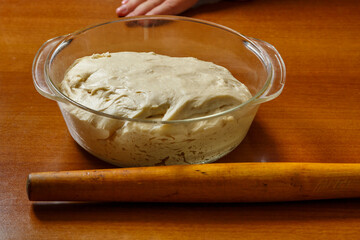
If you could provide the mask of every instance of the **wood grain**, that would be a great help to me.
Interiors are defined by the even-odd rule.
[[[110,0],[77,0],[48,1],[2,0],[0,4],[0,196],[0,239],[210,239],[357,239],[360,233],[360,203],[357,199],[348,200],[261,204],[118,204],[31,203],[27,199],[25,188],[26,176],[31,172],[109,168],[113,167],[98,160],[79,148],[70,137],[56,104],[40,96],[33,87],[31,73],[31,64],[37,50],[44,41],[53,37],[69,33],[89,25],[116,19],[115,10],[120,1]],[[188,11],[184,15],[211,21],[230,27],[246,35],[264,40],[274,45],[283,57],[287,68],[287,83],[283,93],[278,99],[262,105],[245,141],[234,151],[218,162],[233,162],[237,160],[253,162],[334,162],[359,163],[360,147],[360,84],[358,80],[360,73],[360,1],[318,0],[314,1],[254,0],[245,2],[235,2],[225,1]]]
[[[30,201],[52,201],[123,202],[197,202],[228,203],[251,202],[270,202],[349,198],[360,198],[360,164],[326,163],[314,163],[275,162],[271,163],[219,163],[196,165],[163,166],[68,171],[30,173],[27,180],[27,193]]]

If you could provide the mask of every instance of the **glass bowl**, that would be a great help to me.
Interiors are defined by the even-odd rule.
[[[90,153],[105,161],[121,167],[208,163],[217,160],[235,148],[244,139],[261,103],[274,99],[281,93],[285,82],[285,66],[281,57],[274,47],[263,41],[245,36],[229,28],[210,22],[191,18],[175,16],[146,16],[126,18],[89,27],[70,34],[54,38],[45,42],[36,54],[33,64],[33,73],[34,85],[40,94],[57,102],[71,135],[76,142]],[[76,59],[96,53],[115,52],[121,51],[149,52],[176,57],[193,57],[225,67],[240,81],[246,85],[252,94],[252,98],[240,105],[217,114],[189,119],[165,121],[146,119],[133,119],[111,115],[91,109],[69,98],[58,89],[67,69]]]

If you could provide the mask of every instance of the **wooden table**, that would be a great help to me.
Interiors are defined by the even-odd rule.
[[[1,0],[0,5],[0,199],[0,239],[360,239],[360,203],[359,199],[277,203],[217,204],[92,203],[32,203],[26,198],[25,181],[29,172],[105,168],[113,167],[88,154],[77,146],[69,134],[56,103],[45,99],[36,92],[32,83],[31,66],[34,55],[43,42],[50,38],[72,32],[85,26],[116,19],[115,10],[120,1],[101,0],[51,1]],[[188,11],[184,15],[211,21],[230,27],[244,34],[270,42],[279,50],[287,66],[287,80],[285,90],[280,97],[262,106],[244,142],[233,152],[218,162],[234,162],[241,156],[249,161],[338,162],[359,163],[360,147],[360,67],[360,2],[348,0],[341,1],[331,0],[317,1],[255,0],[246,2],[223,2]]]

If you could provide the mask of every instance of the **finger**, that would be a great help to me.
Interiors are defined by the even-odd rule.
[[[129,13],[133,11],[135,8],[147,0],[129,0],[127,1],[129,2],[123,1],[123,4],[118,8],[116,10],[116,14],[119,16],[125,16]],[[125,5],[124,3],[125,2]]]
[[[181,13],[188,9],[192,6],[197,2],[197,0],[177,1],[166,0],[161,4],[146,13],[146,15],[173,15]]]
[[[148,0],[139,5],[131,12],[130,11],[128,15],[126,15],[127,17],[131,16],[135,16],[144,15],[151,10],[164,2],[166,0]]]

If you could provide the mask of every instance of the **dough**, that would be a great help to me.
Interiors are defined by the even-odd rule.
[[[120,52],[97,54],[77,59],[67,72],[60,86],[61,91],[71,99],[91,109],[116,116],[137,119],[160,120],[164,121],[189,119],[207,116],[221,112],[239,105],[252,97],[247,87],[233,77],[227,69],[210,62],[201,61],[195,58],[187,57],[182,58],[160,55],[153,53]],[[95,155],[105,160],[120,166],[138,166],[200,163],[214,160],[233,149],[245,135],[251,123],[253,116],[238,117],[231,114],[205,120],[166,124],[119,120],[105,117],[85,111],[68,103],[63,109],[63,113],[73,136],[78,143]]]

